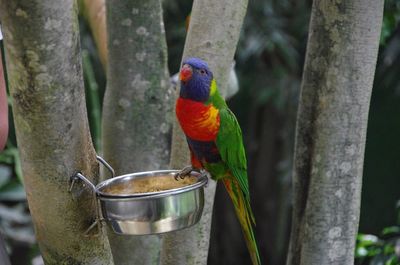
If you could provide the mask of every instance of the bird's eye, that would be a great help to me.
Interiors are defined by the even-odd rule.
[[[199,70],[200,74],[205,75],[206,73],[207,72],[203,69],[201,69]]]

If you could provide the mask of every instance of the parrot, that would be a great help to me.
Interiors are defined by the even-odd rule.
[[[212,72],[206,62],[201,59],[193,57],[184,60],[179,73],[179,77],[181,85],[175,108],[177,119],[186,137],[190,152],[191,160],[191,165],[184,168],[177,173],[176,177],[183,178],[192,171],[207,171],[213,180],[222,181],[230,197],[242,228],[246,243],[253,265],[261,265],[259,253],[253,229],[255,219],[250,204],[250,197],[247,170],[247,162],[243,142],[241,129],[235,116],[219,92]]]

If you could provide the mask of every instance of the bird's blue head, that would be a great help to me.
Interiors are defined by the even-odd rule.
[[[200,102],[204,102],[208,100],[210,95],[210,91],[211,83],[213,79],[213,75],[206,62],[198,58],[188,58],[183,61],[179,76],[181,82],[180,97]]]

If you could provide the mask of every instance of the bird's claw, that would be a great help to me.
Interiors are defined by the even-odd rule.
[[[178,178],[183,179],[187,176],[190,175],[191,172],[194,171],[198,172],[198,170],[191,166],[187,166],[185,167],[180,171],[176,173],[175,174],[174,179],[178,181]]]

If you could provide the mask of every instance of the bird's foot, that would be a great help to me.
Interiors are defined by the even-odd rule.
[[[178,180],[178,178],[183,179],[187,176],[193,171],[199,172],[200,174],[200,170],[191,166],[187,166],[185,167],[181,170],[179,172],[175,173],[175,177],[174,175],[175,180]]]

